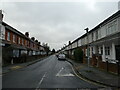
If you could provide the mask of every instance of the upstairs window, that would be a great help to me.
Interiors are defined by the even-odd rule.
[[[16,42],[16,37],[13,33],[13,42]]]
[[[96,41],[98,38],[98,29],[96,32]]]
[[[20,36],[18,39],[18,44],[20,44]]]
[[[92,33],[92,41],[94,41],[94,33]]]
[[[116,31],[117,31],[117,21],[114,21],[113,24],[113,30]]]
[[[117,21],[115,20],[114,22],[110,23],[106,26],[106,35],[109,35],[115,32],[116,32],[117,28]]]
[[[10,32],[7,32],[7,40],[10,41]]]
[[[101,37],[101,29],[99,29],[98,32],[98,39],[102,38]]]
[[[24,39],[22,39],[22,45],[24,45]]]

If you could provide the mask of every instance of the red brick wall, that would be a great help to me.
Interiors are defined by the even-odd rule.
[[[13,34],[14,33],[10,32],[10,42],[13,43]]]
[[[13,33],[11,31],[7,30],[5,30],[5,40],[11,43],[13,43]],[[7,35],[9,31],[10,33],[10,41],[7,40]]]
[[[26,46],[25,43],[25,38],[23,42],[24,44],[24,46]]]
[[[109,63],[108,64],[108,71],[117,73],[117,64]]]
[[[98,65],[97,64],[96,56],[94,55],[93,54],[92,58],[91,62],[92,60],[92,65],[94,66]]]
[[[107,70],[105,69],[107,69],[107,65],[106,62],[99,61],[98,67],[101,69]]]
[[[110,72],[117,73],[118,71],[118,69],[117,64],[112,63],[108,63],[108,72]],[[99,66],[99,68],[104,70],[107,71],[107,63],[105,62],[100,61],[99,64],[98,68]],[[120,66],[119,68],[119,73],[120,71]]]
[[[7,30],[5,30],[5,40],[7,40]]]

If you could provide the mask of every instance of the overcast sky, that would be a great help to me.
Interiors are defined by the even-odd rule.
[[[2,7],[1,7],[4,12],[5,18],[4,16],[4,21],[10,25],[15,28],[19,31],[23,33],[28,32],[30,33],[30,37],[34,37],[40,41],[42,43],[44,42],[49,44],[52,50],[53,47],[54,48],[58,50],[60,48],[65,44],[68,44],[68,41],[72,41],[79,37],[85,33],[85,30],[83,30],[87,27],[90,29],[94,28],[97,25],[110,16],[118,10],[118,1],[120,0],[114,0],[110,2],[97,2],[97,0],[90,0],[90,3],[89,1],[85,2],[43,2],[2,2]]]

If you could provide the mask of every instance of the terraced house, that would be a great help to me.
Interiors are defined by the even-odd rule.
[[[117,64],[117,62],[120,62],[120,10],[118,11],[108,18],[95,27],[87,33],[81,36],[75,40],[63,49],[63,51],[66,51],[64,52],[70,55],[73,55],[74,50],[79,47],[82,48],[82,49],[84,53],[84,58],[83,62],[86,63],[87,63],[88,60],[85,58],[89,56],[90,58],[90,64],[92,65],[100,68],[109,70],[109,71],[117,73],[118,72],[118,68],[120,70],[118,67]],[[87,47],[89,47],[88,51],[89,53],[88,55],[87,53]],[[107,62],[109,63],[106,63]]]
[[[6,23],[4,22],[2,22],[1,27],[1,33],[0,38],[2,41],[1,45],[2,47],[2,59],[3,65],[7,63],[13,63],[22,62],[26,62],[28,60],[33,59],[33,56],[36,60],[35,56],[36,57],[45,55],[45,49],[40,43],[40,41],[39,43],[37,39],[36,41],[34,37],[30,38],[29,35],[29,33],[27,32],[24,34],[20,32]]]

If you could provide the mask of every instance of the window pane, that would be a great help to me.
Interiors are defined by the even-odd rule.
[[[16,42],[16,37],[17,36],[13,35],[13,42]]]
[[[10,32],[8,32],[7,35],[7,40],[11,41],[10,40]]]

